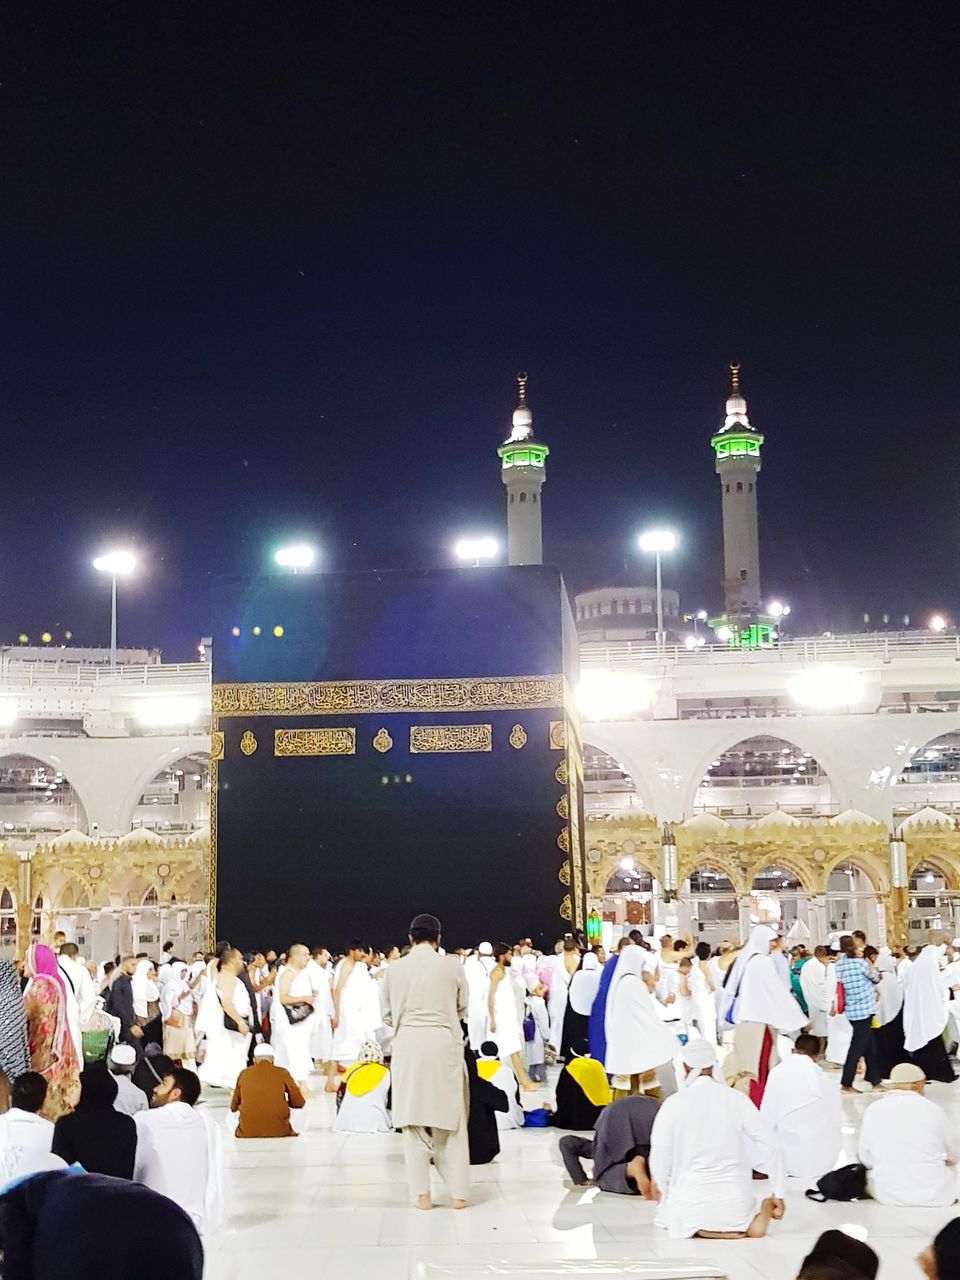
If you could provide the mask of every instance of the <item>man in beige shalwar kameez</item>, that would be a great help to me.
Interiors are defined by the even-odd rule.
[[[467,1014],[468,990],[459,959],[438,954],[441,924],[433,915],[416,915],[409,928],[411,949],[407,956],[389,965],[383,977],[381,999],[384,1022],[394,1029],[392,1055],[393,1121],[403,1131],[406,1166],[410,1188],[418,1208],[431,1209],[430,1180],[431,1159],[451,1194],[454,1208],[465,1208],[469,1189],[469,1152],[467,1128],[467,1087],[462,1026]]]

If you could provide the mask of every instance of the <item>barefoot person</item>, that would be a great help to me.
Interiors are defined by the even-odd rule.
[[[784,1217],[782,1160],[776,1141],[754,1105],[742,1093],[720,1084],[716,1050],[706,1040],[693,1040],[683,1047],[682,1057],[687,1087],[663,1101],[654,1122],[651,1137],[650,1172],[662,1200],[655,1221],[675,1239],[697,1236],[720,1239],[764,1236],[771,1220]],[[769,1183],[754,1183],[752,1170],[768,1174]],[[770,1195],[756,1192],[758,1185],[769,1188]]]
[[[425,913],[412,920],[409,932],[411,952],[388,967],[382,982],[383,1021],[394,1029],[392,1060],[394,1125],[403,1129],[405,1159],[410,1188],[418,1208],[431,1209],[430,1178],[431,1159],[452,1196],[454,1208],[465,1208],[469,1187],[469,1158],[466,1079],[461,1024],[467,1014],[468,990],[458,958],[439,955],[440,921]]]
[[[651,1132],[659,1104],[654,1098],[630,1096],[612,1102],[599,1114],[593,1141],[576,1135],[566,1135],[560,1139],[559,1148],[565,1169],[576,1186],[595,1184],[601,1191],[621,1194],[640,1195],[647,1199],[655,1198],[648,1168]],[[585,1158],[593,1161],[592,1175],[587,1176],[582,1163]]]

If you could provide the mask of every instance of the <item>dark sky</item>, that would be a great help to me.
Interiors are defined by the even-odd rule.
[[[683,534],[683,552],[668,574],[689,607],[720,605],[719,493],[708,439],[722,417],[727,361],[740,358],[753,423],[767,435],[759,490],[764,590],[793,600],[797,629],[839,627],[865,610],[920,613],[957,604],[958,218],[958,10],[930,5],[406,5],[233,4],[26,6],[0,29],[0,408],[3,496],[0,506],[0,640],[71,628],[79,641],[105,641],[109,597],[88,559],[112,539],[137,541],[145,567],[122,593],[120,643],[163,645],[169,658],[188,657],[207,624],[210,576],[262,566],[281,535],[316,537],[331,569],[443,564],[457,530],[503,526],[504,500],[495,450],[510,423],[516,370],[526,368],[538,434],[552,446],[544,505],[546,555],[578,590],[624,574],[650,576],[630,548],[638,527],[666,518]]]

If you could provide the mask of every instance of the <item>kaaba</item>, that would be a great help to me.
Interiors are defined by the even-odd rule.
[[[286,948],[297,940],[338,950],[359,936],[381,949],[404,944],[411,916],[427,910],[441,918],[447,948],[529,936],[545,947],[585,923],[581,741],[571,693],[577,674],[577,643],[570,606],[560,574],[540,565],[386,573],[294,574],[223,580],[214,599],[210,932],[245,949]]]

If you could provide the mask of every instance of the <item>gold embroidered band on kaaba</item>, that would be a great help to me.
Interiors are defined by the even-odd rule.
[[[278,757],[331,756],[353,755],[356,751],[356,736],[355,729],[351,727],[337,728],[305,729],[276,729],[274,754]]]
[[[563,676],[536,676],[254,684],[250,683],[213,684],[212,709],[214,716],[326,715],[347,713],[524,710],[563,707],[568,692]]]
[[[490,752],[492,748],[492,726],[488,724],[465,724],[467,725],[411,726],[410,731],[409,747],[411,754],[479,752]]]

